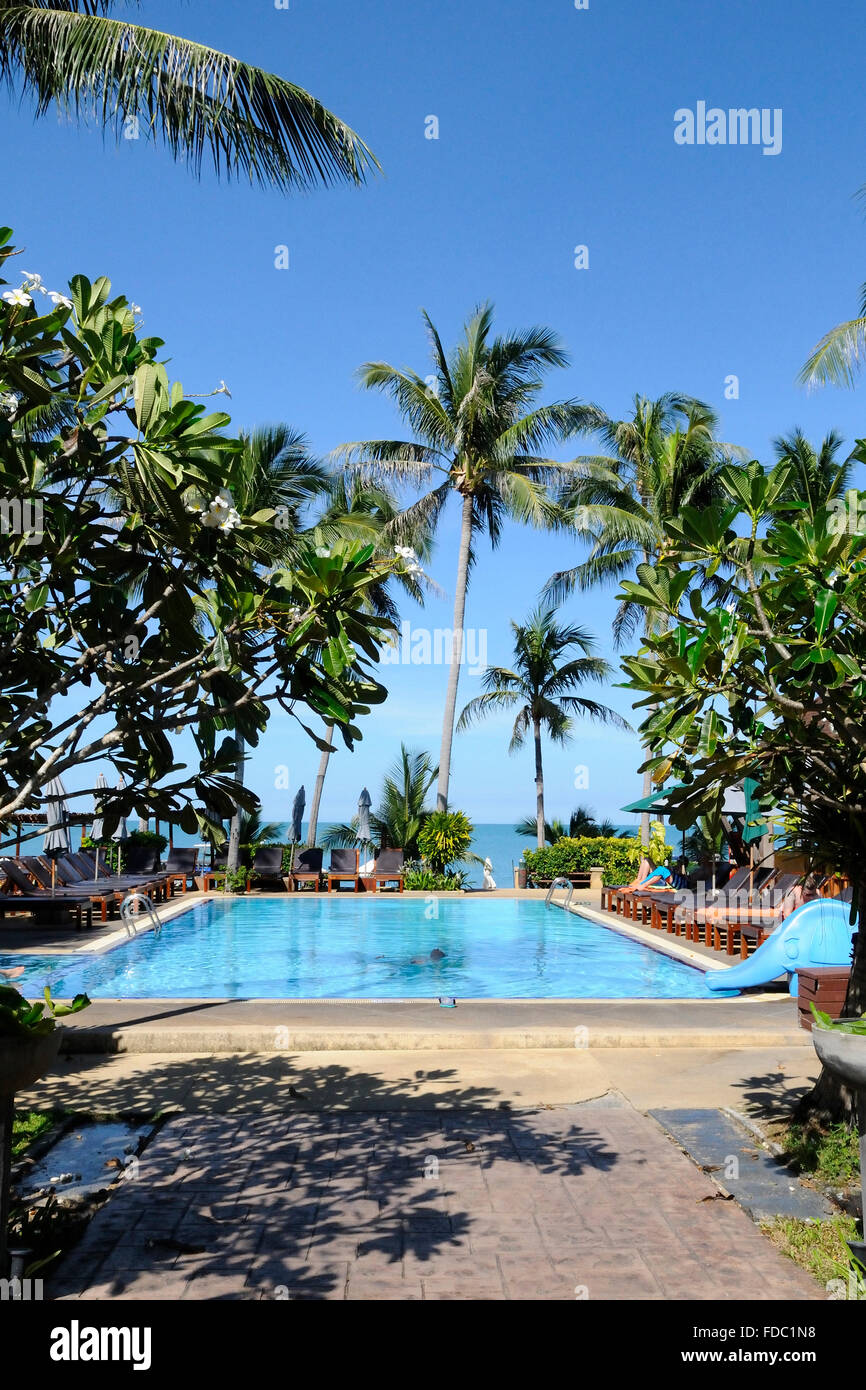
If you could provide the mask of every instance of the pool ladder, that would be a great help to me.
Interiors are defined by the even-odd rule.
[[[561,907],[567,910],[570,906],[572,897],[574,890],[574,884],[567,878],[560,876],[553,880],[547,892],[545,900],[545,907],[549,908],[552,902],[554,892],[559,887],[563,887],[568,889],[568,894],[564,902],[554,902],[553,905]]]
[[[129,936],[134,938],[138,934],[136,924],[136,907],[143,906],[146,912],[155,935],[159,935],[161,930],[161,922],[154,908],[151,898],[147,895],[137,891],[132,891],[124,898],[120,908],[120,916]]]

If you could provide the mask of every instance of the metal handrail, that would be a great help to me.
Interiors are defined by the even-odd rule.
[[[552,881],[545,898],[545,907],[548,908],[551,904],[554,893],[557,887],[564,887],[568,889],[568,895],[564,902],[560,903],[554,903],[553,905],[562,907],[567,910],[570,906],[572,897],[574,890],[574,885],[567,877],[559,876]]]
[[[133,937],[138,935],[135,920],[137,915],[133,910],[134,906],[143,904],[148,916],[155,935],[159,935],[162,925],[150,897],[143,893],[134,890],[128,894],[121,903],[120,912],[121,918],[128,934]]]

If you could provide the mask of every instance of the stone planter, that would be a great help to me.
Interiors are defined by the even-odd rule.
[[[866,1090],[866,1034],[845,1033],[821,1027],[816,1021],[812,1029],[812,1039],[819,1058],[823,1064],[853,1090]]]
[[[56,1028],[52,1033],[34,1038],[0,1038],[0,1098],[14,1096],[18,1091],[27,1089],[51,1066],[59,1050],[62,1029]]]
[[[856,1092],[859,1136],[861,1190],[861,1220],[866,1231],[866,1142],[866,1034],[844,1033],[821,1026],[816,1019],[813,1025],[811,1036],[818,1056],[824,1066],[852,1090]],[[866,1240],[847,1242],[852,1254],[861,1265],[866,1264]]]

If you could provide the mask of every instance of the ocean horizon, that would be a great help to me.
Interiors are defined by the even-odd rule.
[[[513,887],[513,869],[522,862],[524,849],[535,848],[534,839],[517,834],[513,823],[479,823],[475,825],[471,850],[483,860],[489,857],[493,865],[493,875],[499,887]],[[187,833],[176,827],[173,836],[173,843],[183,848],[202,843],[200,835]],[[470,862],[466,867],[468,883],[472,886],[481,886],[483,874],[482,866]],[[616,825],[617,832],[627,830],[637,834],[639,827],[636,822],[631,825],[624,823]],[[23,848],[24,853],[37,852],[42,843],[40,839],[31,842],[33,849]],[[319,840],[330,827],[330,822],[321,822]],[[138,828],[138,820],[134,817],[127,822],[130,831]],[[304,821],[302,839],[306,838],[308,823]],[[77,828],[74,832],[74,841],[78,844],[79,834]],[[165,823],[160,824],[160,831],[166,835]],[[151,820],[150,828],[155,829],[155,823]]]

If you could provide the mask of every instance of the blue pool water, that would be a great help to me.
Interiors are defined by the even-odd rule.
[[[25,964],[26,973],[19,985],[31,996],[47,985],[62,999],[84,990],[93,998],[424,998],[444,995],[467,998],[708,998],[702,972],[596,923],[537,902],[409,899],[381,901],[346,894],[339,901],[323,896],[290,900],[245,898],[202,903],[167,923],[158,937],[149,932],[101,955],[1,958],[0,965]],[[433,949],[446,953],[440,961],[429,960]]]

